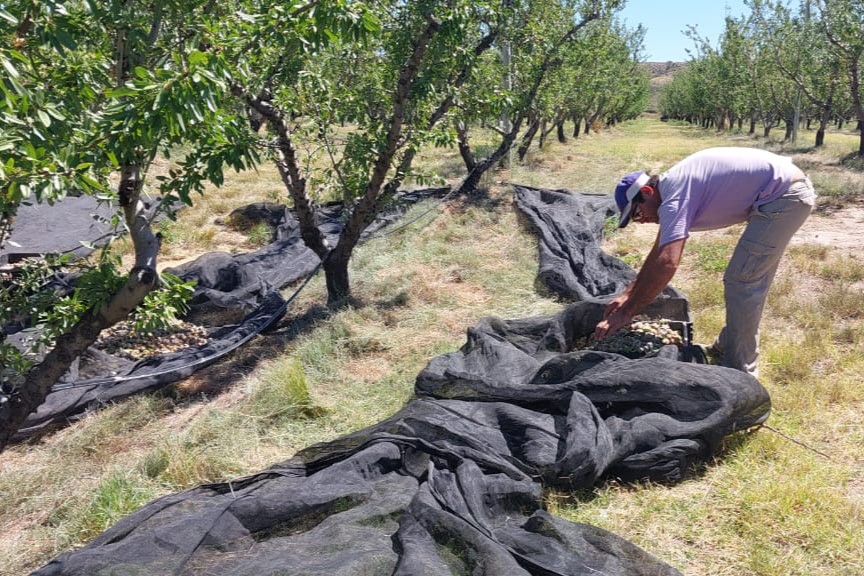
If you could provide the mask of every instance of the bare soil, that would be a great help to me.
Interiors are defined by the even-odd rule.
[[[829,246],[836,249],[861,252],[864,245],[864,206],[851,205],[837,210],[825,211],[818,210],[812,214],[791,240],[793,244],[816,244]]]

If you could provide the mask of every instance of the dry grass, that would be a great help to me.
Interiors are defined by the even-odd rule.
[[[260,470],[315,442],[328,440],[389,417],[412,397],[414,377],[430,358],[461,346],[466,329],[483,316],[524,317],[558,310],[561,305],[535,293],[536,244],[518,224],[502,181],[594,192],[610,190],[616,175],[638,167],[662,170],[687,153],[712,145],[761,145],[747,135],[723,136],[689,127],[642,120],[564,144],[552,142],[542,152],[532,148],[526,163],[489,175],[491,202],[481,205],[451,204],[402,231],[359,247],[351,266],[357,307],[330,315],[323,311],[323,278],[316,278],[277,330],[163,395],[133,398],[92,415],[33,444],[13,447],[0,456],[0,573],[20,574],[43,564],[54,555],[83,544],[106,525],[153,496]],[[595,524],[636,542],[689,575],[853,575],[864,561],[864,477],[862,456],[864,409],[861,261],[831,246],[800,244],[784,260],[763,320],[763,380],[775,403],[770,425],[830,455],[830,460],[769,431],[731,438],[718,458],[676,486],[604,484],[584,494],[549,493],[549,509],[563,517]],[[278,199],[282,187],[273,169],[236,175],[181,214],[176,234],[188,234],[170,255],[179,260],[210,249],[248,250],[247,239],[214,222],[246,202]],[[716,233],[689,240],[686,259],[674,283],[689,295],[700,340],[710,341],[723,325],[722,260],[735,243],[735,234]],[[852,138],[830,134],[828,152],[789,151],[808,158],[810,174],[839,189],[861,177],[836,161]],[[610,249],[639,265],[656,231],[633,225],[611,239]],[[456,150],[427,151],[423,162],[446,178],[457,178],[460,165]]]

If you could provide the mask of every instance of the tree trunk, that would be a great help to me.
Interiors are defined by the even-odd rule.
[[[571,136],[575,139],[579,139],[581,123],[582,119],[574,114],[572,120],[574,124],[574,128]]]
[[[120,183],[118,188],[120,204],[135,251],[135,263],[126,282],[112,298],[98,309],[86,312],[79,321],[60,337],[42,361],[28,372],[24,386],[10,402],[10,407],[0,420],[0,452],[13,436],[23,425],[29,415],[43,403],[54,385],[67,371],[74,361],[96,341],[101,331],[126,318],[158,284],[156,261],[159,249],[159,240],[152,232],[139,198],[144,183],[138,166],[126,166],[121,170]]]
[[[547,120],[544,116],[540,123],[540,135],[538,143],[538,148],[543,149],[548,132],[546,128]]]
[[[755,116],[750,118],[750,126],[748,134],[751,135],[755,134],[757,120]]]
[[[788,121],[788,118],[785,124],[785,130],[783,142],[791,142],[794,126],[794,121]]]
[[[464,122],[460,121],[456,123],[457,141],[459,152],[467,171],[470,172],[476,165],[476,161],[475,159],[469,143],[467,128]]]
[[[830,99],[828,104],[823,108],[819,123],[819,127],[816,134],[815,147],[820,147],[824,145],[824,140],[826,129],[831,117],[831,110]]]
[[[763,136],[764,138],[768,138],[772,127],[771,125],[765,125],[764,128],[763,132]]]
[[[567,142],[566,136],[564,130],[564,120],[562,119],[556,123],[557,131],[557,138],[559,142],[563,144]]]
[[[546,130],[546,126],[547,122],[546,118],[543,118],[540,122],[540,139],[537,143],[537,148],[543,149],[546,144],[546,138],[549,134],[549,130]]]
[[[539,128],[539,121],[535,119],[530,123],[527,131],[523,136],[519,147],[517,153],[520,162],[523,161],[533,139]]]
[[[348,267],[350,259],[350,253],[347,254],[343,251],[334,251],[325,259],[323,267],[325,274],[327,293],[327,303],[328,307],[335,310],[344,307],[350,303],[350,283]]]

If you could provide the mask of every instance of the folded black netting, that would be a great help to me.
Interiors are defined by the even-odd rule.
[[[604,222],[611,216],[617,216],[614,199],[609,195],[574,194],[564,190],[541,189],[516,185],[515,189],[515,205],[539,241],[539,269],[537,281],[545,290],[568,301],[578,301],[608,297],[621,293],[635,276],[635,272],[623,261],[602,251],[601,245]],[[683,298],[682,294],[671,287],[664,290],[664,296]]]
[[[749,375],[729,369],[676,361],[671,346],[665,357],[631,360],[613,354],[570,350],[576,340],[594,329],[589,321],[603,312],[599,303],[577,303],[557,315],[511,321],[489,318],[471,330],[462,350],[433,359],[417,378],[417,398],[394,416],[368,429],[303,450],[291,459],[255,475],[229,483],[208,485],[157,500],[126,518],[83,549],[63,555],[36,573],[41,575],[106,574],[331,575],[391,574],[410,575],[500,574],[549,575],[671,575],[679,572],[610,532],[552,517],[543,510],[541,486],[586,487],[607,476],[676,481],[693,459],[706,457],[724,435],[764,421],[770,402],[762,386]]]
[[[62,555],[35,573],[41,575],[135,574],[304,575],[576,575],[643,576],[680,574],[677,570],[617,536],[598,528],[557,519],[543,510],[542,487],[585,488],[608,476],[676,482],[694,460],[708,457],[725,435],[764,422],[770,410],[770,398],[756,379],[740,371],[680,361],[685,351],[670,344],[653,357],[631,360],[619,355],[577,349],[603,315],[602,300],[575,302],[554,315],[513,320],[486,317],[470,330],[461,350],[434,358],[416,378],[417,397],[391,418],[366,429],[301,451],[293,458],[252,476],[227,483],[207,485],[158,499],[124,519],[82,549]],[[669,302],[657,301],[660,313]]]
[[[282,205],[259,203],[242,208],[239,213],[250,222],[265,221],[274,228],[273,242],[254,252],[235,255],[217,252],[205,254],[189,264],[168,270],[188,281],[195,280],[198,284],[191,304],[196,307],[233,309],[246,314],[240,323],[213,330],[204,344],[173,353],[153,357],[137,363],[91,348],[53,388],[43,404],[30,415],[15,437],[20,440],[55,423],[61,423],[92,408],[136,394],[150,392],[185,378],[225,356],[280,319],[287,305],[278,291],[308,275],[318,266],[319,259],[300,239],[297,221],[289,209]],[[361,241],[365,241],[398,220],[411,206],[422,200],[445,196],[449,189],[436,188],[399,193],[386,211],[382,212],[364,232]],[[342,203],[330,203],[319,208],[316,224],[334,246],[344,223]],[[60,213],[54,210],[20,214],[16,226],[19,231],[37,230],[45,224],[37,219],[45,216],[52,227]],[[90,197],[68,198],[76,208],[69,217],[77,215],[77,223],[69,226],[78,233],[84,229],[80,219],[90,221],[89,212],[97,206]],[[27,332],[7,336],[13,343]],[[45,249],[59,250],[61,245],[55,244]],[[26,226],[22,219],[29,214]],[[71,282],[64,288],[71,290]]]

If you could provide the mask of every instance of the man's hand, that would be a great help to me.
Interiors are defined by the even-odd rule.
[[[595,340],[602,340],[615,333],[620,329],[626,326],[631,320],[632,316],[623,311],[622,302],[616,302],[620,299],[615,299],[609,304],[604,312],[604,320],[597,324],[593,335]]]
[[[640,313],[668,284],[678,267],[686,239],[676,240],[659,247],[659,232],[652,249],[635,279],[622,294],[611,300],[605,309],[603,319],[595,328],[594,339],[601,340],[613,334],[628,324],[634,315]]]
[[[613,314],[621,308],[627,300],[629,295],[625,292],[609,302],[604,310],[603,319],[606,320]]]

